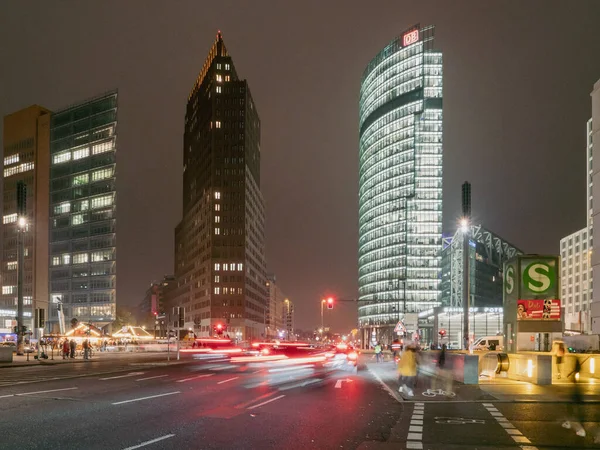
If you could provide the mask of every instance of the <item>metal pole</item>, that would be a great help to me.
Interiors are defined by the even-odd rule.
[[[18,271],[17,286],[17,355],[24,355],[24,337],[23,333],[24,319],[23,291],[24,249],[24,228],[18,219],[17,224],[17,238],[18,244],[17,267]]]
[[[470,298],[469,261],[469,230],[467,226],[467,229],[463,231],[463,304],[463,317],[464,315],[463,324],[464,327],[463,332],[464,335],[463,340],[464,340],[463,345],[465,350],[467,350],[469,346],[469,322]]]
[[[320,303],[321,305],[321,330],[325,329],[324,328],[324,316],[323,307],[324,301],[322,298]],[[323,332],[324,331],[321,331],[321,336]]]
[[[178,325],[177,332],[177,360],[180,360],[180,328]],[[179,323],[178,324],[179,326]]]

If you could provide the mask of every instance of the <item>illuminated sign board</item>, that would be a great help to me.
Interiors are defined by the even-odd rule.
[[[544,300],[540,299],[535,299],[531,300],[517,300],[517,320],[521,321],[524,320],[560,320],[561,314],[561,304],[559,299],[548,299]]]
[[[420,30],[416,29],[405,33],[402,37],[402,43],[403,47],[405,47],[415,43],[419,41],[419,31]]]

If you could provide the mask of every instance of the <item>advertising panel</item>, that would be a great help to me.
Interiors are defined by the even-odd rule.
[[[561,316],[561,309],[560,300],[556,299],[547,299],[543,300],[518,300],[517,305],[517,320],[521,321],[526,320],[554,320],[559,321]]]

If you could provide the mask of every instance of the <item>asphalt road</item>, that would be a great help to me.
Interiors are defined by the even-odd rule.
[[[48,367],[0,369],[0,381],[26,376],[28,383],[0,386],[0,449],[172,449],[344,449],[379,450],[412,448],[421,449],[569,449],[600,448],[593,440],[600,418],[600,407],[596,402],[582,405],[588,436],[581,437],[559,425],[569,414],[570,402],[516,403],[489,395],[463,395],[452,398],[436,396],[402,399],[395,395],[396,386],[365,369],[353,374],[344,373],[332,374],[328,378],[305,376],[298,381],[285,370],[275,373],[267,367],[233,366],[226,362],[207,363],[188,360],[180,364],[167,366],[160,362],[130,360],[53,366],[53,379],[45,379]],[[427,379],[416,390],[428,390]]]

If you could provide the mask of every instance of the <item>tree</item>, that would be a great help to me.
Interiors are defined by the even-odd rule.
[[[122,306],[117,307],[115,320],[113,323],[113,329],[118,330],[125,326],[132,325],[136,325],[136,321],[130,309]]]
[[[79,322],[77,318],[72,318],[70,323],[71,323],[72,328],[76,328]]]

